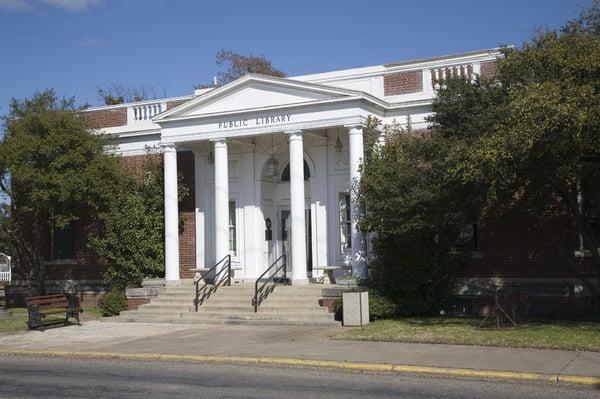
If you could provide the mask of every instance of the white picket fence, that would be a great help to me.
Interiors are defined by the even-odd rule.
[[[5,282],[10,282],[11,280],[11,257],[3,253],[0,253],[0,281]]]

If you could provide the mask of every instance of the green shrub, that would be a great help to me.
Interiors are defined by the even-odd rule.
[[[383,319],[395,318],[398,314],[398,305],[382,294],[379,290],[371,288],[369,291],[369,308],[370,320],[373,321]]]
[[[103,295],[99,301],[98,306],[101,311],[103,316],[110,316],[119,315],[120,312],[128,309],[128,305],[126,296],[124,291],[118,290],[113,289]]]
[[[477,220],[482,195],[478,185],[462,184],[446,173],[445,159],[456,154],[448,154],[448,147],[444,139],[432,140],[429,135],[413,134],[409,121],[406,128],[396,124],[382,126],[386,137],[384,146],[375,145],[381,134],[377,126],[379,121],[371,120],[365,131],[366,149],[361,182],[357,188],[359,202],[365,211],[359,220],[359,229],[369,234],[372,246],[369,262],[371,276],[368,285],[397,306],[399,316],[421,316],[439,313],[453,292],[461,261],[453,249],[465,227]]]

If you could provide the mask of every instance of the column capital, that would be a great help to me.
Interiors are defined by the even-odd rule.
[[[303,134],[302,130],[297,129],[295,130],[291,130],[283,132],[288,136],[288,141],[301,141],[302,139],[302,134]]]
[[[349,135],[356,134],[362,134],[363,130],[365,126],[361,124],[351,124],[349,125],[345,125],[344,127],[348,129],[348,133]]]
[[[176,152],[177,150],[177,148],[175,144],[173,143],[161,143],[160,146],[162,148],[163,152]]]
[[[226,146],[227,144],[227,142],[225,138],[214,138],[216,139],[212,139],[208,140],[216,147],[221,146]]]

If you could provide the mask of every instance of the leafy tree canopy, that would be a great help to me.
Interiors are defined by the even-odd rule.
[[[451,143],[447,158],[447,172],[452,179],[484,188],[487,194],[482,209],[490,210],[502,207],[523,212],[534,216],[550,240],[556,244],[563,259],[582,280],[597,299],[599,295],[582,271],[581,265],[573,257],[573,248],[567,244],[563,233],[552,228],[552,222],[558,217],[568,217],[592,250],[594,276],[600,276],[600,260],[598,231],[586,216],[585,204],[580,201],[580,194],[584,199],[595,196],[593,188],[586,184],[590,177],[600,176],[600,68],[600,2],[596,1],[581,16],[559,29],[540,31],[520,48],[505,48],[494,79],[481,79],[473,84],[460,79],[449,79],[439,93],[434,109],[432,136]]]
[[[5,119],[4,133],[0,146],[0,187],[11,203],[11,216],[8,229],[19,267],[38,282],[38,289],[42,292],[45,275],[44,256],[44,242],[51,228],[62,228],[81,219],[94,222],[106,211],[112,195],[112,188],[121,176],[117,158],[108,154],[104,150],[110,143],[107,137],[93,133],[87,125],[87,120],[78,114],[73,99],[58,99],[53,90],[46,90],[24,100],[13,99],[10,105],[10,113]]]

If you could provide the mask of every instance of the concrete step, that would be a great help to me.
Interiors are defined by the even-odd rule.
[[[167,286],[166,292],[153,299],[149,304],[142,305],[136,310],[122,312],[118,318],[110,318],[116,321],[177,323],[194,324],[284,324],[307,325],[340,325],[325,308],[319,306],[319,300],[322,296],[322,287],[313,285],[309,286],[291,286],[279,285],[274,288],[262,302],[256,314],[252,305],[255,289],[254,284],[245,284],[230,286],[221,286],[210,294],[200,305],[198,313],[194,310],[195,285],[189,284],[184,286]]]
[[[327,309],[319,306],[315,306],[299,304],[279,306],[264,305],[259,307],[259,313],[271,313],[284,312],[288,313],[293,312],[315,314],[328,314]],[[200,312],[218,312],[233,313],[238,312],[247,313],[254,312],[254,307],[248,304],[240,304],[236,306],[220,306],[212,304],[208,304],[206,305],[202,305],[198,308]],[[138,310],[149,311],[167,311],[176,312],[195,311],[195,307],[192,305],[187,305],[157,304],[151,303],[139,307]]]
[[[210,325],[284,325],[307,326],[341,326],[340,322],[333,320],[320,321],[292,320],[256,320],[234,319],[218,319],[196,320],[189,320],[178,318],[160,318],[132,316],[116,317],[104,318],[100,321],[113,322],[148,323],[184,324],[187,325],[199,324]]]
[[[134,317],[139,316],[153,318],[175,318],[199,320],[210,319],[241,319],[264,320],[284,320],[288,319],[303,320],[333,320],[333,315],[329,313],[297,312],[261,312],[257,313],[251,312],[209,312],[205,311],[193,312],[176,312],[169,310],[161,310],[157,309],[149,310],[141,309],[137,311],[127,311],[121,312],[121,315],[128,317]]]

